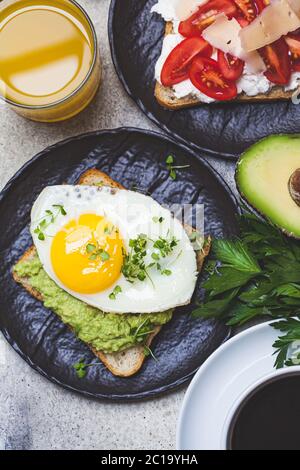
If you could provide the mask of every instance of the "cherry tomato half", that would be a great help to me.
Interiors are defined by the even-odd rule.
[[[267,67],[267,71],[263,74],[273,83],[281,85],[285,85],[289,82],[291,75],[291,64],[289,54],[289,49],[284,39],[280,37],[280,39],[276,41],[271,44],[259,49],[259,53],[260,53]]]
[[[216,15],[223,12],[230,18],[234,16],[237,10],[235,5],[232,0],[209,0],[208,2],[198,8],[197,12],[194,13],[191,17],[184,21],[180,22],[179,27],[179,33],[185,37],[199,36],[204,29],[214,22]]]
[[[256,6],[257,6],[258,14],[261,13],[264,8],[270,4],[270,0],[255,0]]]
[[[206,56],[210,56],[213,50],[211,45],[206,42],[203,38],[197,37],[192,37],[184,40],[173,49],[167,58],[161,72],[161,81],[164,86],[169,87],[185,80],[189,78],[189,66],[194,57],[199,54]]]
[[[239,23],[241,27],[244,27],[251,23],[262,11],[264,8],[270,4],[270,0],[234,0],[238,8],[235,17]]]
[[[296,71],[300,71],[300,29],[299,29],[292,33],[289,33],[285,38],[285,40],[289,48],[292,66],[292,70]]]
[[[218,50],[218,62],[220,69],[221,72],[224,77],[229,80],[237,80],[242,74],[244,68],[245,62],[242,60],[229,54],[225,54],[222,50]]]
[[[237,88],[235,82],[224,78],[216,61],[210,58],[205,58],[198,56],[193,61],[189,71],[189,76],[194,86],[207,96],[220,101],[231,100],[237,96]]]
[[[234,0],[235,3],[237,7],[237,12],[235,16],[235,17],[239,22],[242,27],[244,27],[252,22],[256,17],[258,13],[258,10],[254,1],[255,0]]]

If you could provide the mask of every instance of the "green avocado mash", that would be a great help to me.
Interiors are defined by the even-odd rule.
[[[122,315],[109,313],[105,313],[80,301],[73,297],[55,284],[49,277],[44,270],[37,255],[30,260],[20,262],[14,267],[15,271],[19,277],[27,279],[31,286],[43,296],[45,306],[55,312],[63,322],[71,326],[81,340],[93,346],[96,350],[111,353],[121,351],[141,343],[144,343],[154,326],[166,324],[172,317],[173,310],[169,310],[161,313],[145,314],[126,314]]]

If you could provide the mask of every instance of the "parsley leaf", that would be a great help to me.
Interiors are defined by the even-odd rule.
[[[246,272],[234,270],[229,267],[221,267],[213,274],[211,276],[203,285],[204,288],[209,290],[209,294],[210,298],[220,294],[233,288],[243,286],[249,282],[251,278],[255,277],[255,273],[250,272]]]
[[[299,365],[299,354],[300,350],[292,357],[288,357],[288,353],[293,343],[297,342],[300,347],[300,320],[295,318],[288,318],[288,319],[276,322],[270,325],[274,328],[286,334],[280,337],[274,342],[273,347],[277,350],[273,353],[278,355],[275,362],[276,369],[285,366]]]
[[[240,240],[216,240],[213,244],[213,250],[215,255],[217,259],[223,263],[223,266],[228,266],[234,268],[239,271],[244,271],[250,273],[257,273],[262,272],[255,258],[250,251],[247,246]]]
[[[193,318],[213,318],[222,317],[226,310],[230,305],[232,301],[235,297],[239,291],[239,289],[234,289],[231,291],[227,292],[225,296],[221,300],[221,298],[204,303],[200,304],[198,308],[193,310],[192,315]]]

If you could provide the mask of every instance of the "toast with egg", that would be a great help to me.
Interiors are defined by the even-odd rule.
[[[145,359],[145,349],[144,345],[139,345],[120,352],[109,354],[96,350],[90,346],[91,350],[103,363],[113,375],[121,377],[130,377],[139,371],[142,366]],[[102,185],[114,188],[125,189],[122,185],[113,180],[106,174],[96,169],[90,169],[83,174],[80,178],[78,184],[96,186]],[[15,281],[20,284],[34,297],[40,301],[44,301],[42,295],[32,287],[25,277],[19,277],[13,269],[13,276]],[[208,237],[202,250],[197,251],[197,268],[200,273],[204,262],[209,253],[211,244],[210,236]],[[18,262],[27,261],[36,256],[36,248],[32,245],[24,254]],[[148,336],[146,346],[150,346],[153,340],[160,330],[162,326],[157,326],[154,330],[152,334]],[[189,236],[195,231],[191,226],[186,225],[184,228]]]
[[[171,110],[176,110],[193,107],[203,103],[196,97],[192,95],[178,99],[175,95],[172,88],[163,86],[162,84],[156,81],[154,94],[159,104],[164,107]],[[266,94],[259,94],[255,96],[249,96],[244,93],[237,96],[233,101],[236,102],[262,102],[278,100],[287,100],[291,98],[295,92],[295,90],[285,92],[283,88],[279,86],[275,86]],[[165,35],[173,34],[173,25],[171,21],[166,23]]]

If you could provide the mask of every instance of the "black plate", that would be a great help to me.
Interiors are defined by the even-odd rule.
[[[219,156],[227,158],[236,157],[250,145],[256,141],[270,134],[300,132],[300,107],[290,101],[248,104],[230,103],[211,105],[202,105],[198,107],[177,111],[168,111],[161,107],[157,102],[154,96],[154,69],[156,61],[160,55],[165,24],[159,15],[150,13],[151,8],[158,0],[112,0],[110,9],[109,28],[109,34],[112,54],[117,73],[126,90],[129,94],[150,119],[174,137],[191,146],[196,150],[203,149]]]
[[[35,369],[50,380],[65,387],[94,397],[114,399],[134,399],[152,396],[173,388],[187,381],[201,364],[228,336],[228,329],[223,324],[213,321],[190,320],[190,307],[181,308],[156,339],[153,346],[158,363],[151,359],[146,361],[141,371],[136,376],[126,379],[116,378],[102,365],[90,369],[86,377],[81,380],[76,377],[72,365],[82,357],[89,363],[95,359],[88,347],[74,336],[55,314],[43,307],[42,303],[34,299],[20,286],[12,280],[11,269],[32,242],[28,227],[31,207],[35,199],[45,186],[64,183],[74,184],[83,172],[90,168],[97,167],[128,188],[136,185],[143,191],[150,191],[154,198],[161,203],[205,203],[206,232],[219,237],[235,234],[237,230],[235,216],[237,210],[233,196],[220,176],[214,173],[206,162],[198,160],[196,156],[170,139],[154,133],[131,129],[121,129],[109,131],[101,131],[69,139],[44,150],[23,167],[10,181],[0,195],[0,218],[1,222],[0,241],[1,258],[0,269],[1,286],[0,301],[0,325],[5,337],[18,353]],[[174,182],[168,176],[165,160],[170,153],[175,156],[178,163],[191,165],[189,170],[182,171]]]

